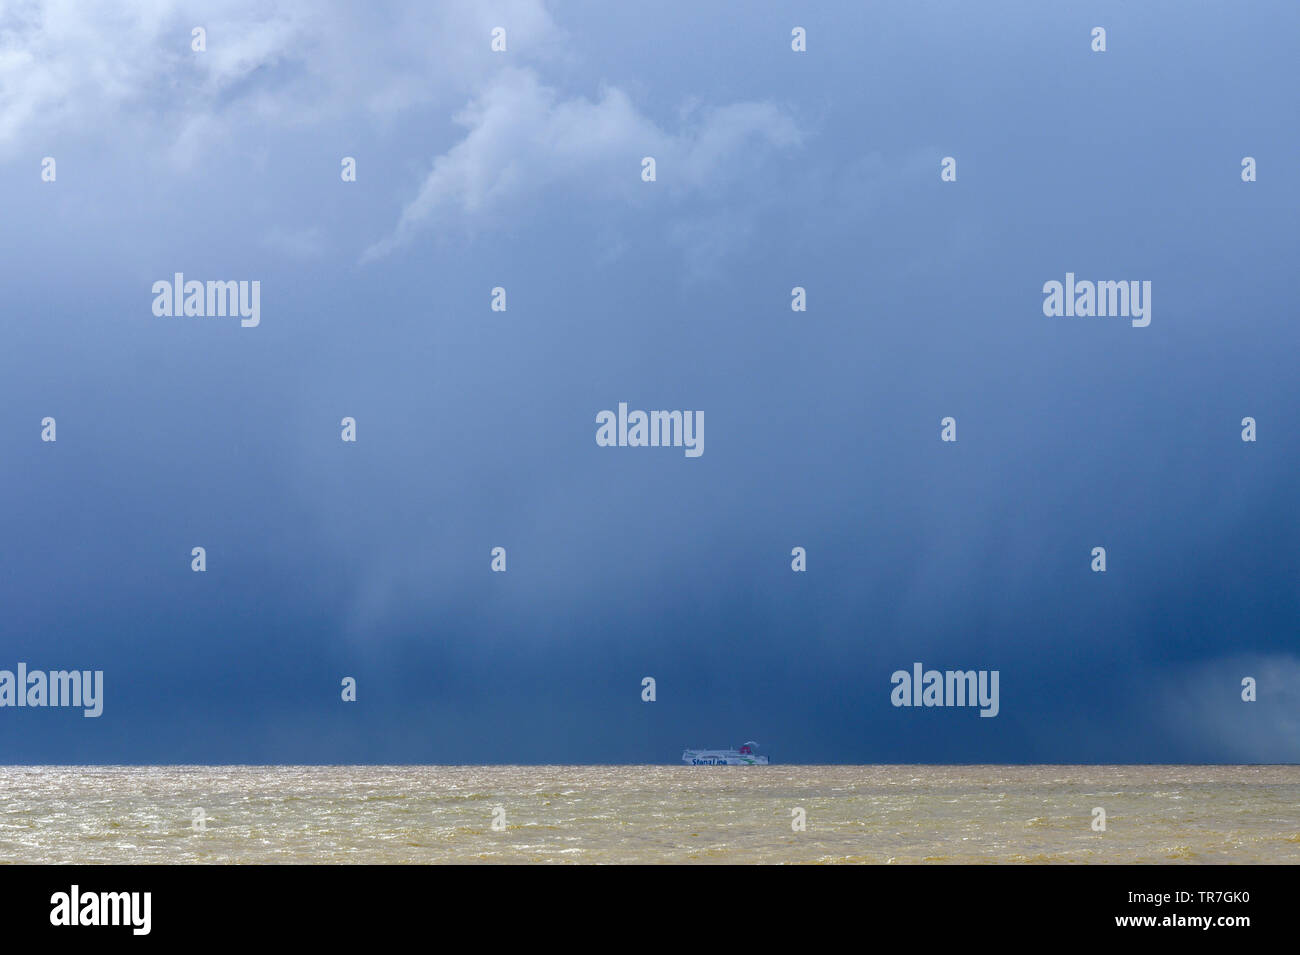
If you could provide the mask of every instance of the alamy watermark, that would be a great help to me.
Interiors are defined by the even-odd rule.
[[[0,670],[0,707],[82,707],[86,718],[97,718],[103,713],[103,670],[89,671],[28,671],[26,662],[18,662],[16,671]]]
[[[241,327],[257,327],[260,323],[260,281],[185,281],[183,273],[175,273],[173,281],[161,280],[154,282],[151,290],[155,296],[152,308],[155,317],[241,317]]]
[[[924,670],[921,662],[914,662],[912,672],[897,670],[891,676],[891,683],[895,686],[891,693],[891,701],[894,707],[927,706],[980,706],[980,717],[997,717],[1000,708],[999,695],[999,670],[979,670],[953,671]]]
[[[618,411],[602,410],[596,414],[596,444],[601,447],[683,447],[686,457],[700,457],[704,452],[703,411],[628,411],[627,402],[619,402]]]
[[[148,935],[151,930],[151,892],[82,892],[78,884],[72,884],[68,892],[56,892],[51,897],[50,924],[54,926],[125,926],[131,928],[133,934],[139,936]]]
[[[1067,272],[1064,283],[1053,280],[1046,282],[1042,289],[1044,294],[1043,313],[1049,317],[1118,317],[1131,318],[1132,327],[1147,327],[1151,322],[1152,281],[1102,281],[1076,280],[1074,272]]]

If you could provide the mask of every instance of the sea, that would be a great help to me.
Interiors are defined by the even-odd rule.
[[[911,864],[980,863],[1150,864],[1241,863],[1294,864],[1300,861],[1300,766],[1098,766],[918,765],[709,767],[615,765],[611,766],[0,766],[0,863],[292,863],[343,864],[514,863]]]

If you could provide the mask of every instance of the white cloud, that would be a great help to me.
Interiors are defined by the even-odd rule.
[[[320,257],[326,250],[325,238],[320,228],[310,227],[296,230],[279,227],[274,227],[265,234],[259,242],[262,247],[291,258],[306,259]]]
[[[1166,718],[1165,730],[1174,738],[1185,742],[1190,752],[1213,752],[1217,758],[1238,762],[1292,762],[1300,760],[1300,659],[1288,655],[1241,655],[1214,660],[1189,668],[1180,668],[1162,684],[1162,710]],[[1257,701],[1241,701],[1241,681],[1245,676],[1256,679]]]
[[[17,0],[0,8],[0,153],[41,156],[74,143],[120,147],[183,168],[220,162],[231,148],[259,147],[280,129],[350,128],[380,119],[409,121],[412,109],[461,110],[453,118],[467,130],[461,140],[437,158],[388,236],[370,246],[366,257],[381,256],[421,231],[457,220],[481,229],[549,190],[562,190],[566,202],[598,197],[633,204],[693,198],[675,232],[689,246],[711,245],[706,232],[715,213],[703,199],[747,174],[753,160],[746,150],[797,145],[802,135],[789,114],[768,102],[743,102],[712,108],[687,102],[666,129],[646,116],[618,86],[602,87],[593,99],[564,93],[543,82],[539,69],[572,56],[542,0],[455,0],[424,4],[385,2],[363,5],[309,0],[216,0],[212,3],[142,0],[127,5],[79,3],[74,0]],[[650,187],[640,181],[641,157],[655,156],[660,180]],[[284,234],[266,237],[278,249],[306,254],[309,246]],[[509,53],[490,51],[491,30],[498,25],[508,30]],[[191,29],[206,30],[206,51],[191,50]]]
[[[455,146],[437,158],[414,199],[404,207],[393,234],[369,248],[364,259],[379,258],[409,240],[416,232],[460,218],[491,216],[561,184],[578,196],[629,200],[650,195],[645,189],[663,190],[673,195],[697,192],[726,176],[729,166],[744,167],[742,151],[747,146],[787,146],[797,144],[802,136],[792,118],[771,103],[744,102],[702,112],[675,134],[662,129],[638,111],[625,91],[607,86],[595,101],[580,97],[564,99],[529,69],[511,69],[504,71],[455,118],[469,131]],[[658,180],[652,185],[640,181],[642,157],[655,157]]]
[[[128,4],[81,3],[74,0],[18,0],[0,7],[0,150],[11,152],[51,138],[137,138],[143,148],[177,149],[179,158],[193,158],[196,137],[215,144],[230,129],[270,124],[311,124],[352,112],[395,113],[423,104],[462,101],[500,68],[489,48],[491,28],[507,26],[514,61],[542,61],[562,54],[562,36],[540,0],[451,0],[429,4],[318,2],[307,0],[217,0],[211,3],[141,0]],[[191,29],[206,29],[206,52],[191,51]]]

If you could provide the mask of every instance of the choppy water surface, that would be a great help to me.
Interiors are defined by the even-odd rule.
[[[645,862],[770,863],[1069,862],[1073,863],[1300,862],[1300,766],[1119,767],[929,766],[786,766],[750,767],[581,766],[211,767],[0,767],[0,862],[228,863]],[[1092,809],[1106,810],[1107,831],[1092,831]],[[807,830],[792,832],[792,809],[806,811]],[[504,829],[492,828],[496,808],[504,811]],[[205,831],[194,828],[196,809],[203,810]]]

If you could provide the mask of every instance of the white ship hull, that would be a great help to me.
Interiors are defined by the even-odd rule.
[[[739,766],[752,765],[769,765],[768,756],[757,754],[754,750],[758,744],[748,743],[740,749],[686,749],[682,755],[683,763],[687,765],[735,765]]]

